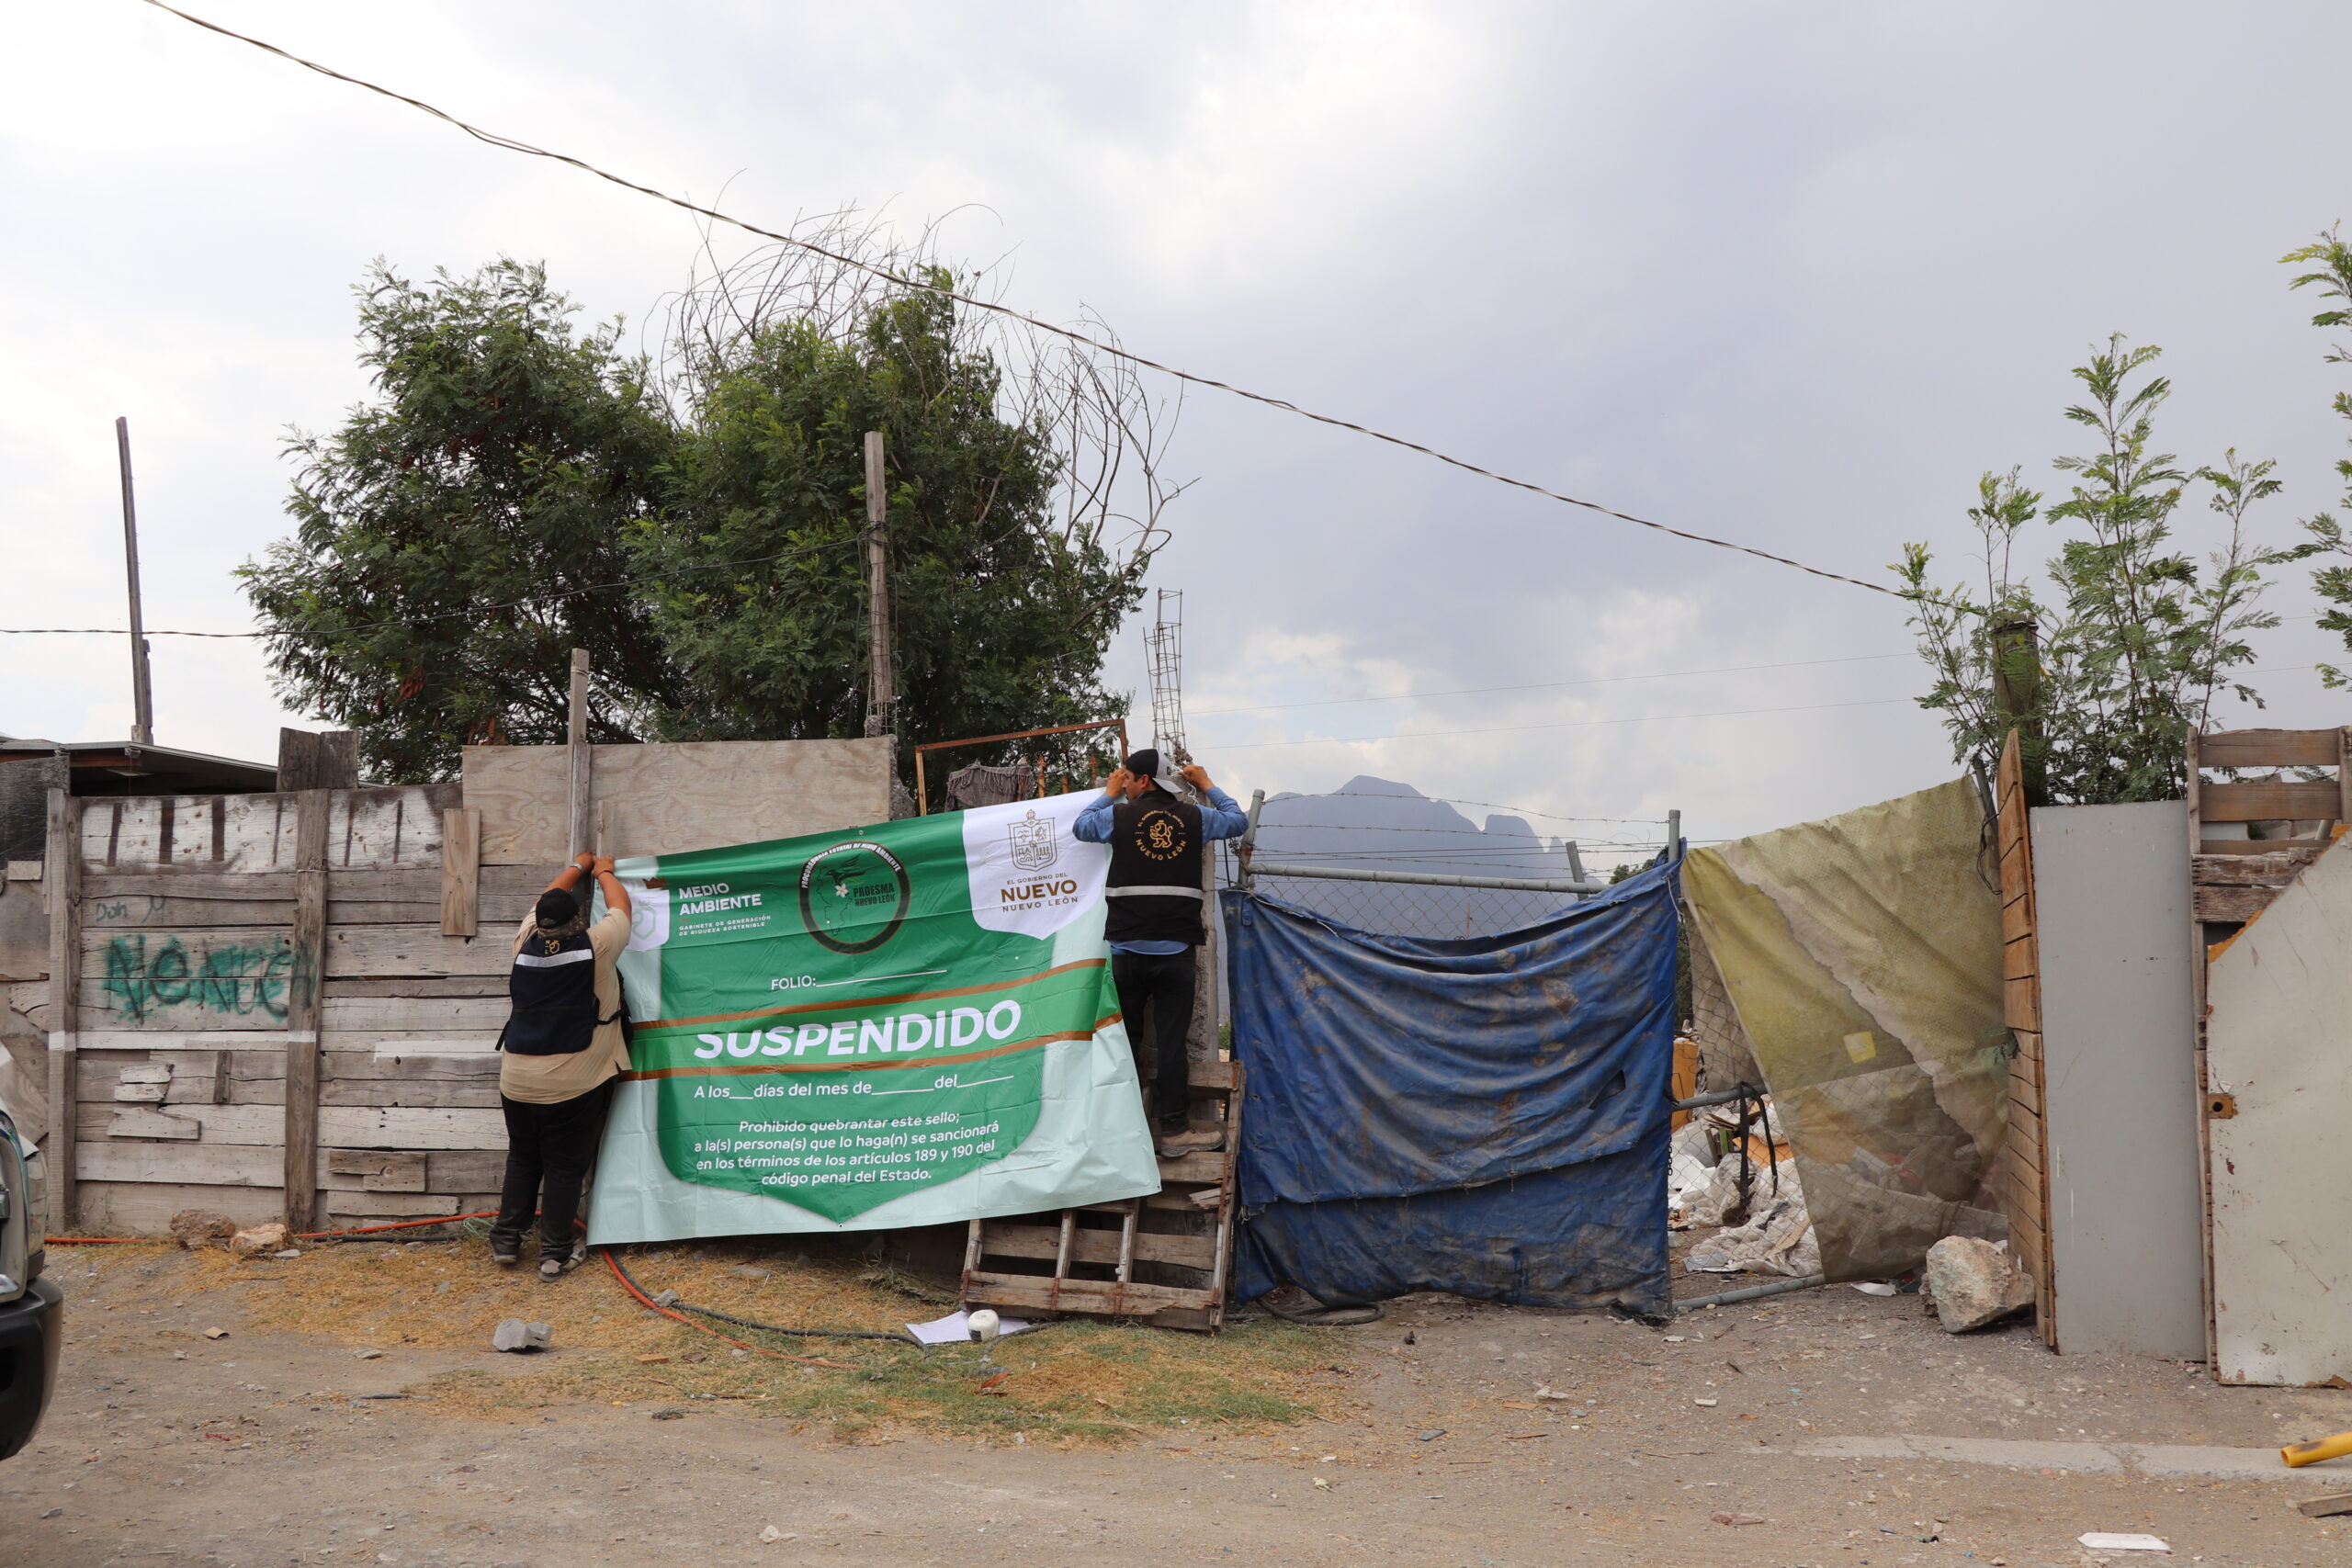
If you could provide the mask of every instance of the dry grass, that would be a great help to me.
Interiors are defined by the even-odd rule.
[[[627,1294],[599,1257],[554,1284],[541,1284],[527,1259],[518,1273],[497,1269],[481,1240],[398,1245],[360,1241],[307,1250],[300,1259],[240,1262],[217,1250],[184,1255],[168,1247],[104,1249],[110,1297],[127,1302],[219,1292],[240,1304],[245,1332],[295,1335],[356,1349],[411,1347],[479,1352],[503,1318],[550,1321],[562,1355],[519,1375],[456,1371],[414,1385],[446,1413],[487,1416],[578,1401],[708,1410],[717,1403],[826,1425],[836,1440],[855,1441],[905,1429],[1060,1443],[1117,1442],[1148,1431],[1259,1431],[1320,1415],[1332,1394],[1318,1378],[1333,1355],[1327,1332],[1261,1321],[1208,1337],[1080,1321],[1000,1343],[987,1367],[977,1346],[934,1348],[852,1339],[799,1339],[718,1324],[709,1325],[752,1346],[842,1364],[822,1368],[744,1350],[648,1311]],[[686,1301],[776,1326],[894,1331],[947,1309],[915,1282],[848,1256],[809,1256],[788,1242],[675,1245],[631,1251],[624,1259],[648,1293],[673,1289]]]

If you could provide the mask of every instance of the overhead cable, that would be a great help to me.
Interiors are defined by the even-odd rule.
[[[666,580],[695,572],[764,564],[810,555],[860,542],[855,536],[762,557],[698,565],[664,572],[619,577],[593,586],[533,595],[517,600],[424,616],[392,618],[314,631],[282,628],[232,633],[142,629],[141,637],[166,636],[220,639],[292,637],[326,638],[397,626],[421,626],[442,620],[481,617],[496,612],[596,593],[639,583]],[[0,628],[0,635],[130,635],[127,628]]]
[[[1917,699],[1909,696],[1861,701],[1769,707],[1677,715],[1656,715],[1486,728],[1448,731],[1420,731],[1349,738],[1315,737],[1286,740],[1238,743],[1207,743],[1216,752],[1284,746],[1320,744],[1361,744],[1392,740],[1443,738],[1537,730],[1608,726],[1645,722],[1665,722],[1915,703]]]
[[[1688,531],[1504,474],[1411,440],[1147,357],[1110,342],[927,280],[911,277],[788,233],[775,231],[725,212],[625,178],[570,154],[546,149],[481,129],[422,100],[334,69],[157,0],[143,2],[200,28],[249,45],[321,74],[406,105],[501,150],[558,162],[621,187],[768,240],[791,246],[889,283],[1001,316],[1127,363],[1416,453],[1492,481],[1679,538],[1747,555],[1826,579],[1906,601],[1924,597],[1814,566],[1753,547]]]

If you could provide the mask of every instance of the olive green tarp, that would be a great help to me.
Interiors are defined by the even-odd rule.
[[[1948,1234],[1999,1238],[2007,1232],[1995,1193],[2005,1132],[2009,1038],[2002,1019],[2000,922],[1985,815],[1977,791],[1965,779],[1832,818],[1690,852],[1682,873],[1686,900],[1773,1100],[1793,1155],[1829,1280],[1876,1279],[1918,1266],[1928,1247]]]

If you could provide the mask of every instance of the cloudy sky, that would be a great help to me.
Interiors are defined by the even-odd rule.
[[[1055,320],[1092,308],[1143,353],[1417,439],[1571,493],[1879,581],[1905,539],[1929,539],[1958,566],[1975,475],[2073,450],[2068,367],[2109,331],[2161,344],[2177,389],[2161,434],[2189,462],[2276,457],[2288,489],[2256,521],[2274,538],[2333,500],[2347,427],[2327,406],[2347,377],[2275,258],[2352,210],[2352,152],[2336,80],[2352,22],[2342,5],[1239,5],[346,4],[194,0],[192,9],[490,126],[769,223],[854,202],[914,226],[944,216],[950,252],[1012,260],[1008,300]],[[122,625],[113,417],[129,415],[136,443],[150,626],[233,632],[251,625],[230,572],[286,530],[284,432],[331,425],[368,388],[353,361],[351,284],[376,255],[410,273],[538,258],[591,317],[644,321],[684,276],[699,237],[685,214],[516,155],[128,0],[22,9],[1,110],[0,626]],[[1555,818],[1538,825],[1636,842],[1674,806],[1695,839],[1731,837],[1869,802],[1951,775],[1895,600],[1616,524],[1254,406],[1197,392],[1186,400],[1174,465],[1192,477],[1154,581],[1185,591],[1191,738],[1225,784],[1319,792],[1365,773]],[[0,636],[0,731],[79,739],[124,736],[130,712],[122,638]],[[157,739],[200,750],[267,758],[284,721],[252,644],[156,638]],[[2300,576],[2280,583],[2261,663],[2271,723],[2319,726],[2352,718],[2309,671],[2328,650]],[[1121,636],[1114,679],[1140,683],[1140,626]],[[2181,517],[2201,548],[2201,497]]]

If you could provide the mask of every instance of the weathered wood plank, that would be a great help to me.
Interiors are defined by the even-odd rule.
[[[496,976],[441,976],[356,978],[330,976],[324,983],[323,994],[328,999],[359,998],[427,998],[506,997],[509,980],[503,974]]]
[[[988,1222],[984,1228],[982,1256],[1050,1259],[1058,1256],[1059,1228]],[[1214,1235],[1166,1235],[1140,1231],[1135,1235],[1135,1259],[1204,1269],[1214,1268],[1216,1248]],[[1075,1262],[1114,1265],[1119,1261],[1122,1235],[1121,1230],[1079,1228],[1073,1232],[1071,1258]]]
[[[2283,889],[2271,886],[2199,886],[2192,889],[2192,911],[2195,919],[2202,922],[2238,923],[2250,922],[2269,908]]]
[[[1126,1315],[1141,1315],[1167,1307],[1213,1308],[1218,1304],[1210,1291],[1146,1284],[1048,1279],[1044,1277],[977,1271],[966,1276],[967,1292],[969,1300],[1001,1304],[1111,1314],[1115,1301]]]
[[[417,1194],[374,1191],[329,1190],[325,1198],[327,1211],[338,1225],[347,1223],[355,1226],[406,1219],[494,1211],[498,1204],[495,1193],[459,1193],[439,1192]],[[419,1231],[408,1233],[413,1235],[434,1233]]]
[[[328,932],[324,974],[331,977],[388,977],[415,976],[505,976],[513,966],[508,945],[493,941],[444,936],[435,925],[401,926],[346,926]]]
[[[426,1157],[423,1153],[371,1150],[329,1149],[324,1153],[330,1175],[359,1178],[364,1190],[421,1193],[426,1190]]]
[[[444,829],[440,929],[443,936],[469,938],[477,934],[480,921],[479,891],[481,813],[478,809],[459,808],[444,812]]]
[[[2219,886],[2284,887],[2317,858],[2321,846],[2315,841],[2308,847],[2276,849],[2270,853],[2237,855],[2195,853],[2191,858],[2192,883],[2198,886]]]
[[[2341,794],[2335,782],[2317,783],[2251,783],[2205,784],[2199,791],[2199,817],[2206,823],[2251,821],[2333,819],[2341,807]]]
[[[2337,762],[2338,730],[2333,729],[2298,730],[2259,728],[2206,733],[2201,737],[2199,763],[2205,768],[2222,769],[2270,768],[2294,766],[2335,766]]]
[[[329,903],[330,926],[401,925],[436,925],[442,916],[439,901],[401,900],[341,900],[331,894]],[[499,935],[513,931],[530,912],[536,894],[484,896],[478,900],[478,920],[481,926]]]
[[[411,1151],[503,1149],[506,1145],[503,1116],[495,1107],[407,1107],[371,1105],[320,1107],[311,1163],[318,1146]],[[195,1104],[172,1107],[168,1115],[197,1123],[202,1145],[282,1148],[285,1121],[281,1108],[264,1104]],[[86,1145],[100,1145],[112,1136],[118,1117],[140,1113],[109,1102],[85,1102],[74,1108],[79,1137]]]
[[[295,1230],[316,1229],[319,1151],[321,1141],[319,1090],[321,1004],[320,983],[325,971],[327,872],[334,800],[330,791],[301,791],[297,799],[296,910],[290,943],[294,957],[288,1012],[288,1030],[300,1036],[286,1046],[285,1099],[280,1123],[287,1224]],[[345,809],[346,835],[356,832],[351,810]],[[392,828],[396,855],[398,826]]]
[[[240,1226],[256,1225],[282,1215],[280,1195],[275,1185],[220,1185],[145,1181],[119,1182],[109,1180],[86,1183],[84,1199],[91,1234],[160,1236],[167,1235],[171,1215],[188,1208],[223,1214]]]
[[[2207,839],[2199,840],[2192,858],[2238,856],[2264,856],[2308,849],[2314,853],[2324,845],[2322,840],[2315,838],[2267,840]]]
[[[91,932],[120,928],[172,928],[183,934],[189,929],[258,927],[281,928],[290,923],[293,908],[292,898],[189,897],[151,893],[89,897],[85,902],[85,951],[88,950]]]
[[[2005,981],[2016,981],[2032,977],[2038,973],[2038,950],[2031,932],[2029,931],[2020,936],[2005,942],[2003,951]]]
[[[433,909],[435,914],[417,916],[417,920],[436,919],[441,886],[441,872],[436,869],[330,870],[330,901],[408,903]],[[521,898],[528,905],[560,866],[483,864],[478,870],[477,886],[483,897]]]
[[[501,996],[480,998],[406,998],[362,997],[329,998],[322,1006],[322,1027],[330,1035],[367,1031],[448,1032],[488,1032],[493,1035],[505,1024],[510,1010],[507,998]]]
[[[126,1029],[180,1032],[242,1030],[287,1031],[298,960],[286,931],[260,928],[225,928],[183,934],[143,931],[92,931],[83,938],[76,998],[86,1026],[97,1030]]]
[[[292,900],[295,880],[289,872],[221,872],[210,870],[169,870],[151,868],[138,871],[89,871],[85,874],[88,897],[135,899],[153,897],[180,900],[222,900],[233,902]]]
[[[502,1149],[484,1151],[427,1151],[428,1190],[438,1192],[496,1193],[503,1189],[506,1151]]]
[[[2008,982],[2004,988],[2003,1005],[2005,1024],[2018,1032],[2039,1031],[2041,1026],[2040,991],[2038,978],[2030,977]]]
[[[86,1120],[98,1123],[94,1129],[85,1122],[76,1136],[85,1139],[158,1139],[169,1141],[197,1141],[201,1135],[202,1124],[190,1116],[136,1107],[115,1107],[108,1117],[107,1108],[97,1108],[98,1115]]]
[[[268,795],[127,797],[93,802],[79,836],[84,864],[115,873],[132,871],[281,872],[292,869],[297,851],[297,795],[283,793]],[[456,784],[306,792],[326,799],[329,820],[322,846],[327,864],[345,869],[429,868],[437,871],[442,809],[460,804]]]
[[[51,1224],[69,1231],[79,1220],[77,1152],[70,1117],[76,1081],[76,1043],[80,1024],[79,988],[72,980],[79,947],[82,861],[74,850],[83,826],[84,806],[60,787],[51,790],[47,807],[44,873],[50,917],[49,970],[53,982],[47,1007],[50,1122],[42,1146],[47,1157]]]

